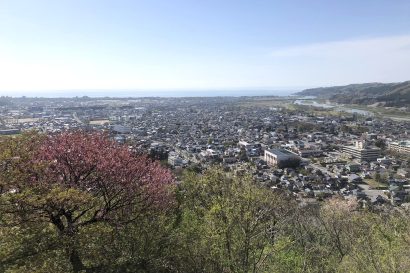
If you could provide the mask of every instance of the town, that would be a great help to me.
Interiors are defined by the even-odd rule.
[[[294,97],[237,97],[147,98],[91,98],[87,97],[65,98],[16,98],[2,97],[0,101],[1,135],[12,136],[34,129],[48,133],[55,133],[67,130],[98,130],[107,132],[120,144],[128,145],[130,149],[147,154],[173,169],[177,176],[182,174],[185,169],[199,173],[213,165],[218,165],[238,175],[251,173],[256,182],[275,190],[287,192],[302,203],[314,203],[336,195],[356,199],[365,207],[410,206],[410,122],[355,112],[334,111],[324,108],[299,104]]]

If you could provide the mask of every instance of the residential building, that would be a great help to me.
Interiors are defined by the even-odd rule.
[[[389,143],[389,148],[392,150],[397,151],[403,153],[410,153],[410,140],[402,140],[404,141],[394,142]]]

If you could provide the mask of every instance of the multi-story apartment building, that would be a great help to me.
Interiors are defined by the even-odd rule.
[[[397,151],[403,153],[410,153],[410,140],[402,140],[404,141],[394,142],[389,143],[389,148],[392,150]]]
[[[346,154],[350,155],[355,158],[359,159],[361,161],[376,161],[377,159],[380,155],[380,148],[370,147],[367,146],[365,140],[355,141],[355,145],[349,146],[344,146],[342,147],[342,151]]]

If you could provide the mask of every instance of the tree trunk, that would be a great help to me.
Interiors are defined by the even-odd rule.
[[[74,272],[80,272],[83,270],[85,270],[85,267],[76,249],[72,247],[71,248],[69,251],[69,259],[72,266]]]

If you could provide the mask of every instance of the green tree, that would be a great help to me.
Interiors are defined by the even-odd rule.
[[[189,267],[181,270],[185,272],[264,272],[269,269],[274,251],[273,245],[276,240],[280,225],[284,222],[289,211],[293,210],[293,203],[285,200],[283,195],[277,194],[267,189],[257,186],[249,176],[234,176],[219,169],[211,169],[201,176],[190,174],[185,178],[181,188],[183,215],[181,226],[181,248],[186,250],[182,256],[186,263],[188,259]]]
[[[383,139],[377,139],[375,142],[375,146],[379,148],[384,150],[385,149],[387,145],[386,146],[386,141]]]
[[[375,272],[385,273],[402,272],[410,272],[410,262],[408,258],[410,254],[409,245],[410,233],[409,222],[409,215],[404,212],[392,212],[388,214],[379,214],[366,212],[361,214],[361,218],[355,218],[354,224],[351,229],[352,237],[352,247],[349,253],[340,265],[340,272],[362,272],[366,273]]]

